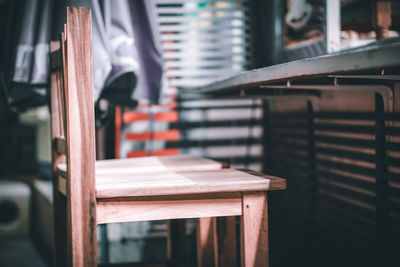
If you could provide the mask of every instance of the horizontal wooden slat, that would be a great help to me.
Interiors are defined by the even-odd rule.
[[[154,198],[150,199],[140,199],[135,201],[134,199],[121,199],[117,200],[111,199],[104,200],[97,203],[97,224],[136,221],[171,219],[194,218],[222,216],[236,216],[242,214],[241,193],[237,194],[230,194],[220,197],[217,195],[210,195],[196,196],[190,195],[177,197],[175,196]]]
[[[274,177],[271,179],[251,174],[241,171],[229,169],[223,169],[219,170],[215,170],[191,172],[170,172],[166,171],[158,173],[136,175],[119,173],[115,175],[110,174],[106,175],[96,175],[96,186],[97,198],[129,197],[130,196],[157,195],[169,195],[211,193],[254,191],[284,189],[286,186],[285,181]]]
[[[270,175],[264,174],[253,170],[245,169],[240,169],[241,172],[247,173],[254,176],[259,177],[261,177],[270,180],[270,185],[269,190],[279,190],[286,189],[286,180],[281,178]]]

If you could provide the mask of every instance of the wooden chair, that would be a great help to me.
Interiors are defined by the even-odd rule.
[[[191,218],[200,218],[197,223],[199,266],[218,266],[220,262],[216,246],[210,246],[209,228],[215,228],[215,217],[228,216],[240,216],[241,226],[241,258],[242,266],[268,266],[268,251],[267,190],[284,189],[286,185],[285,179],[268,176],[253,172],[228,169],[221,169],[222,165],[214,161],[187,156],[157,157],[103,161],[95,162],[95,129],[94,118],[91,37],[91,12],[85,8],[67,8],[67,23],[61,36],[61,42],[51,42],[51,110],[54,183],[54,208],[56,247],[56,266],[97,266],[97,241],[96,228],[97,224],[151,220]],[[214,235],[211,244],[216,243]]]

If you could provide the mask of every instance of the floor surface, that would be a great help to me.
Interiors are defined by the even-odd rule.
[[[15,239],[0,239],[0,266],[9,267],[46,267],[45,263],[40,257],[29,238],[21,238]]]

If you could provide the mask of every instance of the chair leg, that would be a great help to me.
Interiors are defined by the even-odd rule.
[[[268,247],[268,218],[267,197],[266,192],[257,192],[255,193],[243,193],[242,204],[243,215],[241,217],[241,223],[240,227],[241,229],[241,267],[260,267],[269,266]]]
[[[97,229],[96,218],[90,215],[88,216],[83,216],[83,215],[73,211],[69,208],[70,213],[68,214],[67,227],[67,267],[94,267],[98,266],[97,238]],[[72,221],[71,218],[75,218]]]
[[[168,220],[167,223],[168,228],[167,247],[167,256],[168,260],[172,265],[181,264],[185,262],[186,258],[186,223],[184,219],[176,219],[174,220]]]
[[[229,217],[218,217],[217,220],[218,249],[219,267],[234,267],[238,266],[236,254],[237,247],[236,228],[236,218],[234,215]]]
[[[211,266],[218,267],[218,253],[217,244],[216,221],[216,217],[208,217],[206,218],[198,218],[196,221],[197,246],[197,259],[198,261],[197,266],[200,267],[213,267]]]
[[[58,186],[57,181],[59,179],[55,179],[53,186],[53,202],[54,234],[54,239],[55,243],[54,252],[54,266],[67,267],[67,202],[65,196],[61,195],[58,190]]]
[[[67,225],[67,263],[69,267],[98,267],[97,236],[96,209],[96,203],[85,201],[76,201],[78,199],[68,198],[67,207],[68,214]],[[68,195],[72,195],[69,191]]]

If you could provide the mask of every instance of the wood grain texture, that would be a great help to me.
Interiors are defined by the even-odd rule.
[[[269,190],[281,190],[286,189],[287,186],[286,181],[285,179],[278,177],[265,174],[255,171],[247,169],[239,169],[239,171],[252,175],[256,177],[264,178],[268,180],[269,180],[268,189]]]
[[[58,177],[56,170],[57,164],[62,158],[57,151],[57,145],[54,139],[62,135],[62,130],[60,126],[61,119],[62,114],[60,114],[60,89],[61,68],[52,71],[51,76],[50,94],[51,102],[51,119],[52,157],[53,181],[53,208],[54,230],[54,242],[55,246],[54,265],[61,266],[65,266],[67,259],[67,205],[66,198],[59,193],[59,185],[57,177]],[[60,50],[60,42],[50,42],[50,51],[52,52]],[[57,262],[64,264],[57,265]]]
[[[243,193],[243,200],[242,204],[243,214],[241,217],[241,267],[248,267],[269,266],[268,247],[268,218],[267,197],[266,192],[258,192],[254,193],[251,192],[247,193]]]
[[[61,103],[60,92],[63,88],[60,88],[61,82],[61,69],[54,69],[51,74],[51,85],[50,87],[51,107],[50,111],[51,115],[51,134],[52,140],[61,136],[63,136],[62,130],[61,128],[62,114],[60,114],[60,107]],[[60,42],[50,42],[50,51],[60,51]],[[56,147],[55,146],[53,150],[54,152]]]
[[[197,248],[197,267],[218,267],[218,251],[217,240],[216,217],[207,217],[205,218],[198,218],[196,221],[196,232],[197,240],[196,238]]]
[[[97,266],[96,208],[95,185],[95,138],[94,125],[92,57],[91,32],[91,11],[83,8],[67,7],[66,54],[67,65],[65,70],[67,73],[66,78],[65,99],[66,103],[67,157],[68,181],[67,180],[68,211],[70,215],[70,227],[69,232],[72,244],[71,258],[73,266],[82,267]]]
[[[65,94],[68,87],[68,73],[67,69],[68,63],[66,59],[67,55],[66,40],[66,36],[67,26],[68,25],[64,24],[64,31],[61,35],[60,42],[61,47],[60,47],[62,58],[62,63],[61,74],[59,78],[60,89],[59,94],[60,102],[59,100],[60,120],[60,130],[61,132],[59,136],[65,138],[66,134],[67,121],[66,106],[66,98]]]
[[[68,87],[68,71],[67,69],[68,63],[66,59],[67,58],[66,37],[67,30],[67,26],[68,25],[64,24],[64,31],[61,35],[61,43],[62,67],[62,74],[60,78],[60,102],[60,115],[61,113],[60,127],[62,132],[61,136],[66,136],[67,132],[67,124],[66,103],[66,99],[65,95]],[[71,215],[70,202],[68,198],[66,198],[66,236],[67,240],[66,245],[66,262],[61,262],[57,261],[55,266],[73,266],[72,249],[71,219]],[[67,181],[68,177],[66,175],[65,185],[66,191],[64,196],[67,196]],[[62,189],[62,185],[60,179],[58,187]],[[67,163],[67,156],[65,161]],[[59,190],[60,194],[62,192]]]
[[[240,194],[216,194],[212,195],[208,194],[202,195],[197,195],[165,196],[154,197],[109,199],[97,202],[97,224],[137,221],[157,220],[166,219],[199,218],[204,217],[229,216],[234,216],[242,214],[241,198]]]
[[[171,195],[228,192],[258,191],[269,190],[271,185],[271,180],[249,174],[245,172],[229,169],[191,172],[171,172],[167,171],[155,173],[148,173],[139,175],[125,174],[119,173],[116,175],[96,175],[96,194],[97,198],[113,198],[118,197],[141,196]]]

